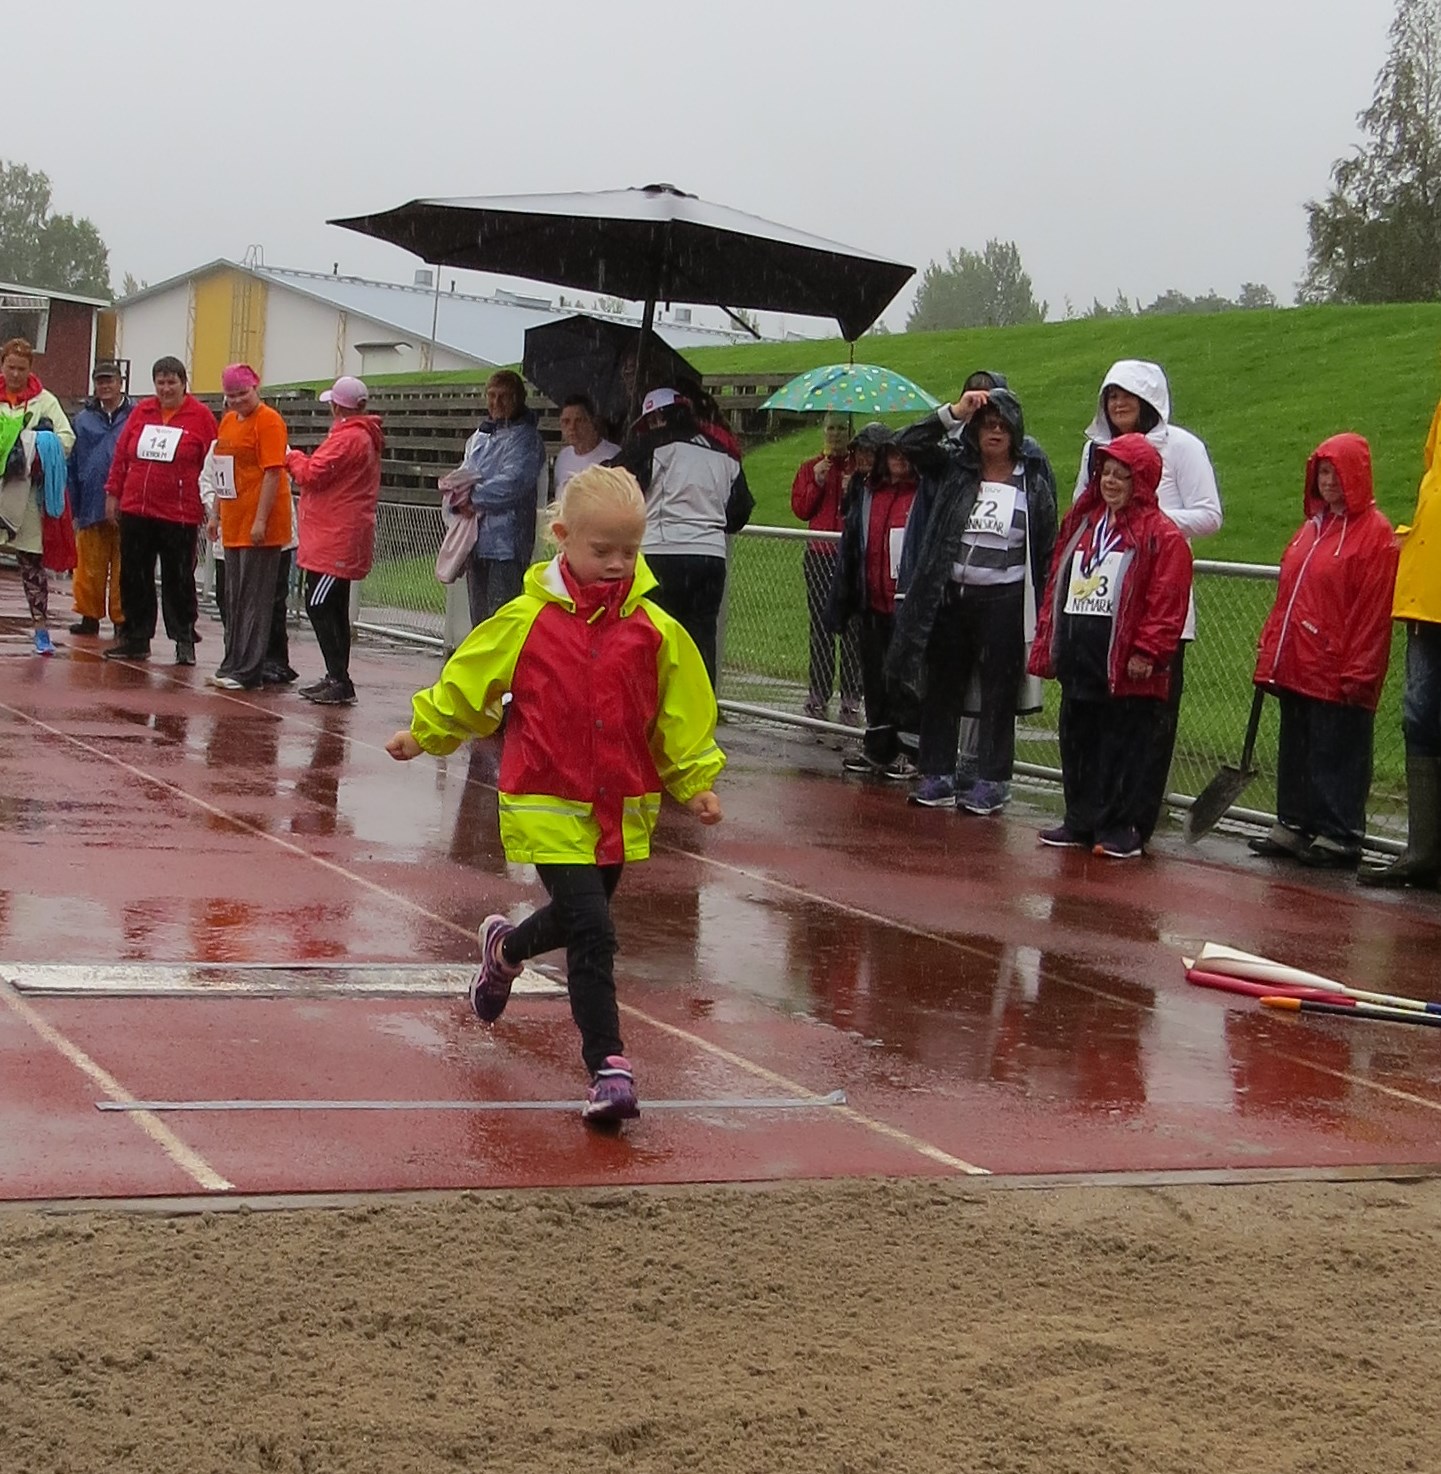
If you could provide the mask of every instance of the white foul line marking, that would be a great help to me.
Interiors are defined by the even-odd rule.
[[[135,1108],[135,1098],[105,1070],[50,1024],[27,1002],[18,996],[6,980],[0,977],[0,999],[45,1042],[88,1078],[113,1102],[125,1108],[142,1131],[184,1172],[203,1189],[210,1192],[233,1191],[234,1185],[221,1175],[152,1113]]]
[[[473,942],[475,933],[405,897],[241,819],[171,783],[8,704],[0,703],[1,710],[80,750],[231,824],[234,828],[276,846],[418,914]],[[797,1096],[821,1099],[815,1092],[743,1056],[713,1044],[677,1026],[667,1024],[630,1004],[620,1003],[621,1010],[665,1033]],[[847,1119],[934,1162],[969,1175],[990,1175],[988,1170],[947,1153],[918,1137],[848,1106],[834,1108]]]

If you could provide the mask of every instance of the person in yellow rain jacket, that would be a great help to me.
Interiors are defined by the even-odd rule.
[[[621,1040],[613,970],[616,942],[609,904],[626,861],[647,859],[664,789],[707,825],[723,817],[713,786],[726,761],[715,740],[716,701],[697,647],[682,627],[647,597],[658,585],[639,553],[645,529],[645,500],[633,475],[621,469],[597,465],[570,479],[552,513],[558,556],[528,569],[522,594],[476,628],[447,663],[436,685],[414,696],[411,728],[397,733],[386,746],[396,760],[451,753],[467,738],[489,736],[501,725],[503,696],[511,694],[498,782],[501,836],[508,860],[535,865],[550,902],[516,926],[495,914],[479,928],[483,962],[470,989],[471,1008],[486,1023],[498,1019],[526,959],[566,946],[571,1007],[591,1082],[583,1114],[591,1123],[614,1123],[639,1114],[633,1074]]]
[[[1388,866],[1363,871],[1357,876],[1361,884],[1380,887],[1434,887],[1441,878],[1441,457],[1441,407],[1438,403],[1425,446],[1423,474],[1411,525],[1396,528],[1400,549],[1391,618],[1406,621],[1407,642],[1402,724],[1405,742],[1408,801],[1408,840],[1405,852]]]

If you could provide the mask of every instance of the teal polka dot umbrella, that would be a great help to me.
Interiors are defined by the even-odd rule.
[[[920,413],[936,408],[940,401],[906,377],[890,369],[867,364],[834,364],[813,369],[793,379],[776,391],[761,405],[761,409],[800,412],[828,412],[864,415]]]

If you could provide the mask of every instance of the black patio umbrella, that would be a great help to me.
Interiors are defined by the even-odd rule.
[[[844,337],[853,341],[869,328],[914,273],[914,268],[702,200],[667,184],[589,193],[414,200],[389,211],[329,222],[403,246],[431,264],[502,274],[644,301],[642,355],[647,354],[656,302],[682,302],[835,318]]]
[[[579,314],[526,330],[522,371],[526,379],[558,405],[569,394],[584,392],[590,396],[602,418],[608,421],[613,431],[623,434],[632,401],[654,387],[678,387],[687,381],[699,384],[701,375],[657,333],[652,336],[646,363],[646,382],[638,382],[640,328],[623,322]]]

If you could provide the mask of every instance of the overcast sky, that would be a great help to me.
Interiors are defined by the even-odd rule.
[[[1147,302],[1165,288],[1232,295],[1244,279],[1267,283],[1287,302],[1305,265],[1304,200],[1325,190],[1331,162],[1352,145],[1384,53],[1393,0],[948,0],[828,0],[826,6],[739,0],[717,7],[633,0],[412,0],[266,1],[158,9],[148,0],[73,1],[64,8],[64,65],[43,77],[27,66],[26,105],[7,108],[3,154],[49,174],[58,209],[92,217],[109,246],[115,283],[127,271],[152,282],[259,244],[268,264],[410,281],[418,262],[405,252],[323,224],[418,197],[607,188],[664,180],[713,200],[921,266],[949,249],[1012,238],[1053,318],[1122,290]],[[912,286],[886,314],[900,327]]]

